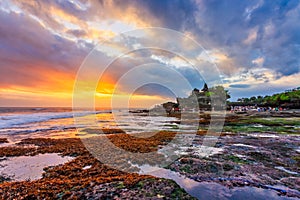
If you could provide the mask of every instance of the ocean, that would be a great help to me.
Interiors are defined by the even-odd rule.
[[[15,143],[25,138],[64,138],[77,137],[77,132],[76,128],[78,125],[74,123],[74,115],[80,119],[88,121],[92,117],[96,119],[95,125],[94,123],[92,128],[116,128],[124,130],[127,133],[146,132],[162,130],[178,129],[180,125],[178,119],[176,118],[164,116],[153,116],[143,113],[138,114],[129,112],[125,109],[114,110],[114,111],[101,109],[94,112],[80,110],[72,111],[72,108],[56,108],[52,107],[42,108],[41,107],[37,108],[6,107],[2,107],[0,110],[0,138],[8,138],[10,143]]]

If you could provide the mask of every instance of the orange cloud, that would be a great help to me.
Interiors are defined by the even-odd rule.
[[[0,102],[1,106],[56,106],[71,106],[71,93],[65,92],[58,92],[48,91],[36,90],[36,88],[20,87],[12,87],[10,88],[0,88]]]
[[[48,69],[35,67],[37,69],[37,73],[34,75],[38,77],[41,76],[40,80],[30,80],[33,82],[26,85],[20,85],[14,84],[4,85],[0,87],[1,101],[1,106],[26,106],[30,105],[49,106],[71,106],[72,94],[74,79],[73,75],[70,74]]]

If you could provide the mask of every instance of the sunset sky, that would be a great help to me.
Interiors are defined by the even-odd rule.
[[[99,42],[107,41],[121,33],[139,28],[158,27],[170,29],[181,32],[197,42],[202,46],[212,62],[218,67],[223,86],[230,91],[233,100],[239,97],[253,96],[271,94],[300,86],[300,1],[286,1],[252,0],[245,1],[209,0],[119,0],[45,0],[39,1],[23,0],[0,1],[0,106],[72,106],[72,92],[77,73],[84,60]],[[95,95],[100,104],[105,107],[120,76],[125,73],[129,66],[151,62],[172,67],[184,75],[193,87],[201,88],[206,77],[200,78],[204,74],[197,75],[182,58],[161,51],[153,52],[146,52],[142,50],[114,62],[101,79]],[[132,106],[149,106],[175,97],[172,92],[157,85],[145,86],[135,91],[131,97],[134,101]],[[122,51],[123,46],[137,44],[132,41],[120,41],[101,52],[107,59],[118,55],[118,51]],[[151,71],[147,68],[142,76],[156,76],[154,80],[161,80],[165,77],[157,65],[155,69]],[[119,96],[126,94],[128,81],[121,84]],[[182,42],[180,46],[173,46],[182,51],[188,49],[190,45]],[[187,91],[182,88],[177,95],[187,95]],[[189,58],[201,56],[190,53]],[[155,35],[153,42],[160,36]],[[141,77],[138,72],[135,77]],[[181,88],[181,84],[175,87]]]

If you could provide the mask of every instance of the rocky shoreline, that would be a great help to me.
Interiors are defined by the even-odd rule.
[[[214,154],[204,157],[197,153],[205,137],[211,115],[201,113],[200,118],[200,128],[192,144],[184,147],[178,146],[179,158],[165,168],[171,170],[199,183],[209,182],[219,184],[227,188],[255,187],[276,192],[281,197],[300,198],[300,133],[300,121],[298,115],[293,113],[289,115],[285,113],[281,115],[249,113],[240,115],[232,114],[227,115],[224,128],[214,148],[218,150]],[[74,158],[70,161],[56,166],[45,167],[41,178],[36,180],[27,180],[15,182],[12,177],[0,175],[0,198],[5,199],[35,198],[50,199],[170,199],[194,199],[174,181],[147,175],[142,175],[135,173],[127,173],[113,169],[103,164],[91,155],[79,138],[54,139],[46,138],[29,138],[12,145],[0,146],[0,163],[11,158],[23,156],[33,156],[50,153],[56,153],[62,156],[68,156]],[[128,151],[144,153],[156,151],[173,139],[176,133],[172,131],[162,131],[148,138],[138,137],[126,134],[119,130],[104,130],[109,134],[108,138],[117,146]],[[7,138],[1,138],[1,142],[8,143]],[[97,130],[88,130],[97,134]]]
[[[167,197],[173,198],[190,199],[192,198],[173,181],[156,178],[152,176],[126,173],[110,168],[96,160],[84,147],[79,139],[53,139],[41,138],[39,139],[31,139],[23,140],[15,146],[0,148],[0,156],[6,159],[10,157],[23,156],[31,156],[48,153],[58,153],[63,156],[73,156],[74,160],[58,166],[44,168],[44,172],[41,179],[30,181],[30,180],[15,182],[8,177],[1,176],[0,195],[2,199],[38,198],[47,199],[88,199],[92,198],[109,199],[116,199],[121,197],[127,199],[153,199]]]

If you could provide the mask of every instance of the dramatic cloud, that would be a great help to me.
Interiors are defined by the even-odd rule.
[[[248,88],[252,85],[244,84],[232,84],[234,85],[229,85],[230,88]]]
[[[198,55],[189,54],[187,59],[200,59],[213,61],[218,67],[222,75],[224,86],[230,90],[233,99],[243,96],[255,95],[276,92],[300,86],[300,1],[273,1],[263,0],[243,1],[235,0],[231,1],[215,0],[206,1],[200,0],[167,0],[161,1],[143,0],[107,0],[103,1],[81,0],[25,1],[13,0],[0,2],[0,96],[2,105],[30,105],[31,98],[47,99],[52,95],[63,96],[66,100],[64,105],[70,105],[73,84],[77,71],[85,57],[98,43],[111,38],[125,31],[146,27],[165,27],[184,33],[198,42],[206,49],[205,53]],[[140,65],[144,63],[153,63],[165,65],[175,69],[190,81],[191,86],[201,88],[204,80],[211,81],[210,77],[203,77],[190,67],[180,56],[161,52],[156,54],[140,50],[129,56],[112,64],[111,69],[107,71],[105,88],[98,87],[100,93],[110,93],[117,80],[133,66]],[[133,47],[137,50],[141,45],[132,37],[122,44],[113,46],[107,45],[105,53],[107,57],[113,57],[126,48]],[[173,96],[168,91],[156,85],[148,86],[137,89],[136,94],[143,95],[150,95]],[[177,52],[181,53],[189,48],[190,44],[171,38],[175,42],[164,41],[167,49],[177,48]],[[153,35],[151,42],[154,47],[160,39],[164,35]],[[153,71],[151,75],[156,75],[157,80],[165,78],[157,71]],[[181,95],[186,94],[183,87]],[[212,69],[204,68],[208,73]],[[126,93],[126,84],[122,87]],[[57,104],[54,98],[53,105]]]

